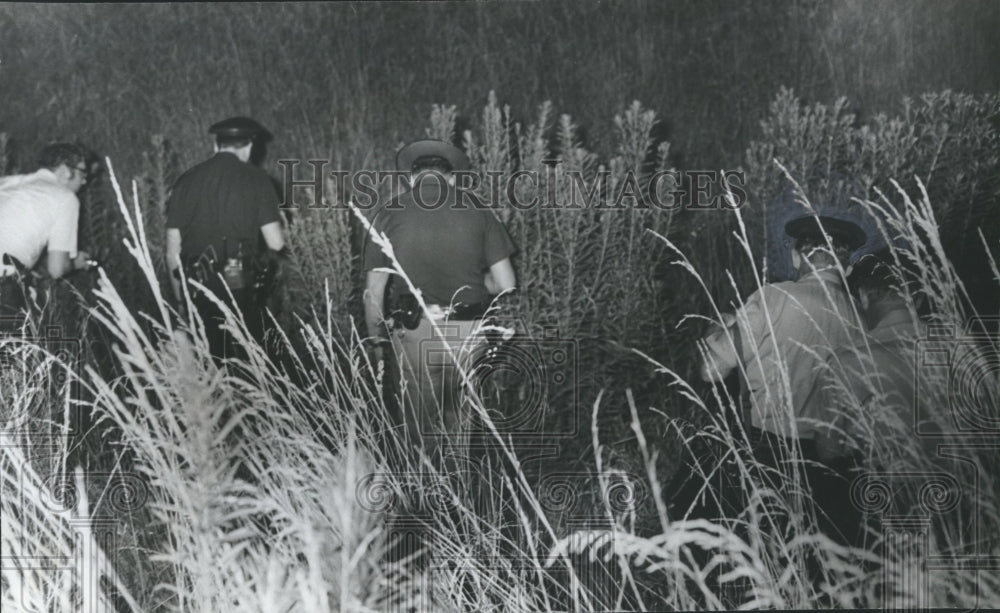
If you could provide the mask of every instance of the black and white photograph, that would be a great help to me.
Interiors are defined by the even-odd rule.
[[[1000,4],[996,0],[486,0],[465,2],[0,3],[0,605],[6,613],[509,613],[773,610],[967,611],[1000,607]]]

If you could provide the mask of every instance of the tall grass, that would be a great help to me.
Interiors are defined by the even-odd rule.
[[[850,197],[878,201],[878,192],[896,193],[895,181],[911,194],[926,188],[936,216],[934,223],[946,252],[973,291],[977,308],[992,310],[996,308],[995,291],[978,241],[965,240],[969,233],[981,227],[990,242],[998,238],[993,229],[1000,226],[994,188],[997,178],[997,119],[1000,115],[1000,98],[994,93],[978,96],[947,91],[904,100],[902,114],[880,112],[861,119],[845,97],[830,104],[805,102],[789,89],[782,89],[771,103],[769,116],[761,122],[761,133],[746,150],[746,171],[755,179],[748,184],[750,214],[747,219],[754,246],[767,259],[770,279],[791,278],[783,232],[784,221],[803,212],[794,202],[778,200],[783,176],[776,159],[805,190],[820,213],[839,209],[860,219],[871,237],[868,251],[886,239],[880,238],[874,215],[867,215],[858,203],[850,203]],[[898,198],[883,204],[898,211]]]
[[[295,379],[251,340],[237,313],[227,312],[229,325],[249,350],[248,357],[219,366],[209,357],[206,343],[194,320],[175,326],[161,297],[161,311],[142,326],[105,277],[97,294],[100,301],[95,315],[115,340],[121,376],[109,382],[90,370],[88,380],[97,410],[121,430],[121,439],[151,487],[150,509],[165,535],[153,560],[165,562],[172,572],[150,597],[169,610],[326,610],[335,603],[343,610],[381,609],[397,603],[422,603],[431,610],[561,609],[570,601],[575,608],[595,609],[595,587],[581,577],[569,552],[548,551],[557,537],[523,471],[484,473],[488,491],[472,490],[465,474],[456,480],[402,449],[402,438],[388,420],[388,408],[366,375],[377,375],[363,358],[357,336],[341,346],[328,309],[325,329],[302,323],[306,354],[296,353]],[[392,516],[407,517],[407,508],[423,520],[421,545],[434,563],[418,563],[421,555],[386,563],[395,545]],[[119,192],[119,204],[131,231],[130,248],[150,282],[156,280],[136,205],[130,210]],[[507,461],[517,468],[515,452],[498,439]],[[401,505],[391,513],[385,496]],[[479,412],[489,425],[489,417],[480,404]],[[553,578],[551,565],[562,571]]]
[[[859,209],[908,239],[896,256],[917,261],[938,322],[963,326],[971,305],[997,293],[996,258],[980,257],[996,247],[997,97],[941,93],[904,103],[899,114],[861,115],[845,103],[803,104],[850,92],[861,109],[885,108],[933,70],[969,66],[961,85],[988,89],[996,77],[966,49],[944,41],[899,72],[871,62],[881,87],[861,88],[851,57],[881,49],[871,36],[854,51],[837,33],[858,23],[879,23],[899,42],[937,6],[918,2],[898,12],[856,3],[700,11],[693,5],[536,5],[431,7],[432,20],[408,8],[227,7],[7,7],[2,42],[19,48],[0,77],[15,95],[0,120],[14,137],[0,141],[0,166],[23,169],[35,142],[73,132],[120,162],[126,176],[137,176],[131,202],[102,180],[85,196],[83,238],[107,256],[93,317],[79,332],[88,366],[79,390],[105,422],[87,437],[116,468],[140,473],[151,494],[118,551],[119,571],[144,610],[382,610],[417,605],[429,610],[596,610],[884,604],[881,585],[905,586],[905,564],[878,566],[871,553],[840,548],[817,532],[796,449],[787,474],[768,472],[754,462],[726,391],[693,383],[697,331],[682,315],[723,312],[767,278],[781,278],[783,211],[774,202],[783,163],[819,211],[827,204],[821,186],[807,181],[811,169],[836,170],[861,183]],[[659,168],[735,165],[749,133],[760,135],[743,156],[751,199],[743,214],[616,209],[517,210],[501,200],[497,210],[518,244],[519,295],[507,297],[503,323],[537,340],[554,329],[577,347],[581,379],[550,387],[539,430],[573,431],[556,462],[532,459],[517,441],[492,440],[501,449],[455,479],[407,453],[395,429],[377,366],[365,361],[353,324],[361,278],[354,254],[362,228],[345,209],[294,211],[287,233],[294,253],[280,320],[286,359],[278,364],[251,341],[233,312],[229,320],[250,354],[221,368],[209,358],[197,318],[181,321],[162,297],[162,221],[168,188],[181,170],[209,154],[204,128],[222,115],[252,113],[277,134],[270,158],[327,159],[343,171],[386,166],[398,145],[422,133],[427,106],[433,105],[429,136],[462,143],[479,171],[545,170],[544,160],[562,160],[553,186],[560,202],[568,199],[570,169],[592,181],[603,167],[612,193],[630,169],[644,182]],[[720,450],[748,504],[737,517],[716,522],[671,516],[662,482],[676,470],[676,446],[701,442]],[[35,540],[3,542],[19,554],[66,552],[66,509],[48,506],[22,523]],[[25,574],[4,568],[4,596],[17,581],[42,608],[69,609],[82,588],[38,570]],[[980,536],[995,534],[998,518],[988,456],[946,466],[964,491],[979,485]],[[47,402],[36,384],[54,367],[39,357],[5,370],[4,396],[22,408]],[[873,461],[911,472],[936,466],[900,432],[875,446]],[[961,507],[937,523],[933,553],[992,552],[997,544],[952,530]],[[971,576],[959,569],[934,573],[934,604],[974,607]],[[4,472],[4,488],[54,475],[64,483],[89,446],[22,473]],[[985,3],[949,24],[971,46],[997,14]],[[761,61],[751,29],[772,32],[774,61]],[[787,70],[800,76],[795,87],[764,107]],[[42,128],[28,119],[50,99],[60,103]],[[997,602],[995,580],[980,573],[982,602]],[[29,516],[4,496],[4,523]],[[96,501],[107,480],[89,474],[86,487]],[[764,85],[750,91],[733,74],[757,74]],[[473,406],[488,424],[494,407],[482,397]],[[504,391],[515,404],[524,381],[512,379]],[[523,200],[548,193],[544,183],[518,193]],[[159,57],[157,71],[123,58]],[[58,417],[67,407],[65,390],[48,410]],[[387,57],[384,72],[369,68],[371,57]],[[637,41],[629,48],[580,41]],[[816,559],[823,569],[822,582],[808,576]],[[403,540],[412,529],[421,536],[413,550]],[[661,100],[654,110],[629,100]],[[705,70],[706,56],[725,70]],[[22,459],[4,455],[11,472]],[[344,205],[328,188],[326,203]],[[67,309],[51,320],[73,321]]]
[[[445,477],[426,461],[408,465],[371,376],[379,376],[363,358],[356,339],[348,346],[338,344],[329,303],[325,327],[302,323],[306,349],[295,380],[250,339],[237,313],[229,313],[229,325],[249,350],[247,358],[220,367],[211,359],[195,321],[175,323],[161,297],[157,314],[138,319],[104,277],[94,318],[112,335],[121,376],[107,380],[91,368],[83,378],[98,411],[121,431],[121,440],[150,489],[149,510],[162,531],[151,559],[169,568],[154,590],[140,596],[142,610],[375,610],[414,605],[429,610],[584,610],[721,607],[808,607],[820,601],[848,607],[886,603],[916,604],[899,591],[909,569],[904,565],[878,566],[870,553],[843,548],[817,532],[796,449],[789,449],[790,473],[775,475],[753,462],[745,434],[722,416],[735,408],[723,394],[702,401],[676,370],[657,365],[686,397],[696,401],[711,425],[697,434],[728,450],[747,505],[737,517],[713,521],[676,519],[661,510],[656,534],[636,533],[628,511],[608,496],[617,473],[597,428],[603,399],[598,395],[590,414],[598,497],[604,519],[583,529],[555,530],[552,506],[523,471],[480,466],[479,489],[470,493],[471,476]],[[934,239],[923,252],[897,252],[924,264],[936,311],[957,321],[966,316],[952,297],[961,283]],[[997,601],[997,584],[984,577],[976,590],[957,564],[954,570],[932,574],[931,606],[970,606]],[[992,456],[987,455],[970,469],[949,471],[964,492],[979,492],[964,501],[979,513],[981,537],[993,534],[1000,519],[994,483],[983,469]],[[995,552],[993,541],[973,542],[945,518],[931,544],[930,555]],[[926,195],[916,202],[899,192],[903,214],[890,220],[898,230],[922,235],[936,226]],[[131,232],[130,245],[147,280],[156,281],[137,206],[129,208],[120,194],[119,207]],[[629,394],[632,423],[647,468],[645,491],[659,493],[654,452],[642,431],[637,408]],[[880,443],[877,453],[896,470],[927,467],[909,439],[899,438],[907,457]],[[392,557],[407,517],[420,519],[420,544],[401,559]],[[44,606],[75,597],[72,585],[28,586]],[[33,552],[60,515],[47,509],[28,527]],[[23,518],[24,506],[4,508],[4,518]],[[818,583],[808,574],[817,559],[823,575]],[[24,575],[8,574],[7,586],[22,585]],[[51,575],[37,572],[30,579],[45,582]]]
[[[881,391],[880,366],[866,351],[861,322],[850,316],[842,322],[856,340],[866,384],[878,400],[860,415],[861,397],[844,404],[840,417],[865,431],[853,441],[866,460],[862,477],[871,480],[856,503],[881,520],[867,551],[846,549],[822,535],[812,511],[801,451],[793,446],[781,451],[788,462],[780,472],[765,468],[753,459],[749,437],[735,417],[739,411],[738,400],[721,392],[702,401],[674,369],[657,363],[659,370],[673,377],[704,414],[708,426],[686,439],[691,445],[702,439],[724,459],[715,465],[696,467],[703,471],[719,470],[729,473],[729,486],[741,493],[745,507],[734,516],[711,524],[716,530],[725,525],[737,538],[743,556],[734,561],[721,554],[729,550],[719,541],[713,545],[713,564],[730,564],[720,583],[740,578],[743,597],[761,606],[808,607],[820,602],[849,607],[867,606],[972,607],[998,602],[997,585],[990,577],[978,585],[963,569],[963,556],[995,556],[997,525],[1000,520],[1000,492],[989,468],[997,461],[996,438],[988,438],[982,445],[969,444],[968,433],[954,428],[959,412],[974,410],[986,420],[995,419],[998,408],[996,392],[1000,387],[995,370],[985,366],[998,349],[995,337],[980,337],[972,351],[982,353],[977,371],[980,397],[960,397],[950,378],[962,375],[955,372],[927,372],[916,362],[925,396],[919,402],[938,411],[927,416],[937,421],[943,434],[934,441],[943,447],[929,448],[915,431],[916,407],[895,407]],[[915,200],[899,187],[894,194],[883,195],[880,202],[863,202],[864,209],[889,219],[883,230],[891,237],[902,236],[912,248],[890,246],[895,259],[918,271],[922,282],[911,286],[905,300],[914,315],[921,300],[930,301],[933,321],[964,331],[975,312],[968,310],[963,283],[946,257],[926,190]],[[895,523],[902,517],[926,519],[927,558],[913,559],[913,550],[898,546]],[[649,559],[675,560],[676,553],[662,546],[671,530],[666,526],[661,536],[633,543],[627,553]],[[932,557],[940,560],[937,571],[930,571],[924,588],[914,590],[913,571]],[[698,476],[707,496],[719,496],[717,476],[704,471]],[[835,368],[834,379],[841,388],[860,374]],[[677,249],[678,263],[696,277],[699,269]],[[818,582],[808,576],[807,569],[818,562],[823,574]],[[771,397],[789,397],[787,378]],[[919,352],[921,346],[913,341],[902,350]],[[740,239],[749,252],[746,230]],[[920,286],[920,300],[913,292]]]
[[[108,518],[131,511],[142,492],[116,470],[86,474],[76,462],[80,454],[73,430],[86,426],[79,414],[81,407],[79,369],[82,357],[73,338],[52,327],[39,329],[39,318],[47,315],[35,313],[24,321],[22,336],[0,337],[0,519],[2,526],[0,544],[4,561],[0,582],[0,601],[5,609],[32,611],[74,610],[89,613],[112,611],[116,603],[133,611],[140,610],[127,582],[118,575],[117,521]]]
[[[671,113],[670,137],[694,164],[733,165],[775,89],[790,82],[808,98],[826,99],[846,94],[865,108],[886,109],[907,95],[944,87],[969,91],[989,91],[997,86],[991,33],[999,14],[989,1],[943,6],[934,2],[893,2],[875,6],[853,0],[831,4],[767,2],[754,8],[723,2],[693,2],[617,4],[558,2],[544,5],[334,6],[138,6],[126,8],[22,6],[6,7],[3,42],[10,47],[9,91],[19,93],[0,122],[20,125],[15,137],[22,157],[37,149],[24,138],[36,130],[40,141],[77,131],[118,160],[126,176],[135,176],[150,133],[168,133],[186,167],[199,158],[206,126],[234,112],[255,114],[278,135],[272,154],[335,154],[346,169],[375,162],[420,131],[425,107],[443,101],[457,102],[460,115],[470,119],[490,88],[507,93],[515,110],[549,98],[591,128],[592,144],[609,142],[614,128],[599,125],[604,112],[635,99],[664,101],[655,110]],[[56,124],[31,119],[40,108],[59,119]],[[861,28],[879,33],[860,38],[843,34]],[[729,77],[734,74],[753,75],[752,85]],[[386,58],[375,71],[368,62],[374,57]],[[145,57],[155,61],[158,69],[149,72]],[[50,44],[34,45],[45,33]],[[34,79],[43,66],[42,83]]]

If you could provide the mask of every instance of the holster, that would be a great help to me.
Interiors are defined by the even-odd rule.
[[[203,254],[197,257],[183,258],[182,263],[185,275],[189,281],[195,281],[220,297],[225,296],[224,285],[218,276],[219,268],[216,260],[212,255]],[[189,290],[193,296],[201,295],[202,290],[190,285]]]
[[[182,262],[184,273],[187,279],[196,281],[201,284],[207,286],[211,286],[216,280],[217,270],[215,257],[204,254],[196,257],[184,258]]]
[[[237,288],[226,281],[225,268],[225,261],[220,261],[211,253],[204,253],[196,257],[186,258],[181,261],[188,280],[194,280],[221,296],[225,295],[225,287],[228,286],[234,291],[252,287],[256,294],[263,288],[269,290],[273,289],[269,279],[264,276],[273,271],[263,263],[259,263],[256,257],[242,257],[242,274]]]
[[[278,252],[266,249],[243,265],[252,279],[252,293],[257,303],[263,305],[276,290],[283,276],[287,254],[283,252]]]
[[[398,295],[394,300],[390,312],[390,316],[394,323],[394,327],[402,327],[409,330],[417,329],[423,316],[423,312],[415,296],[411,294],[406,293]]]

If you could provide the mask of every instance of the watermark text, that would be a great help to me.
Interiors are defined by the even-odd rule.
[[[616,176],[602,167],[595,173],[561,169],[562,160],[544,161],[542,170],[521,169],[512,172],[464,170],[443,174],[435,170],[422,171],[418,174],[395,170],[328,170],[326,160],[280,160],[284,182],[282,208],[334,209],[347,207],[348,202],[362,210],[403,206],[394,198],[409,191],[414,204],[430,211],[446,206],[458,209],[491,209],[509,207],[519,210],[544,209],[554,210],[615,209],[700,210],[739,209],[747,202],[744,171],[678,170],[661,170],[650,173],[640,173],[630,170]]]

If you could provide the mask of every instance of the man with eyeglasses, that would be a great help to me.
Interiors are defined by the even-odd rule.
[[[38,160],[39,169],[32,173],[0,178],[0,317],[18,317],[25,305],[23,272],[34,268],[46,251],[46,271],[51,278],[60,278],[78,269],[88,269],[89,254],[78,250],[78,224],[80,204],[76,195],[87,182],[87,151],[79,145],[70,143],[53,143],[43,149]]]

